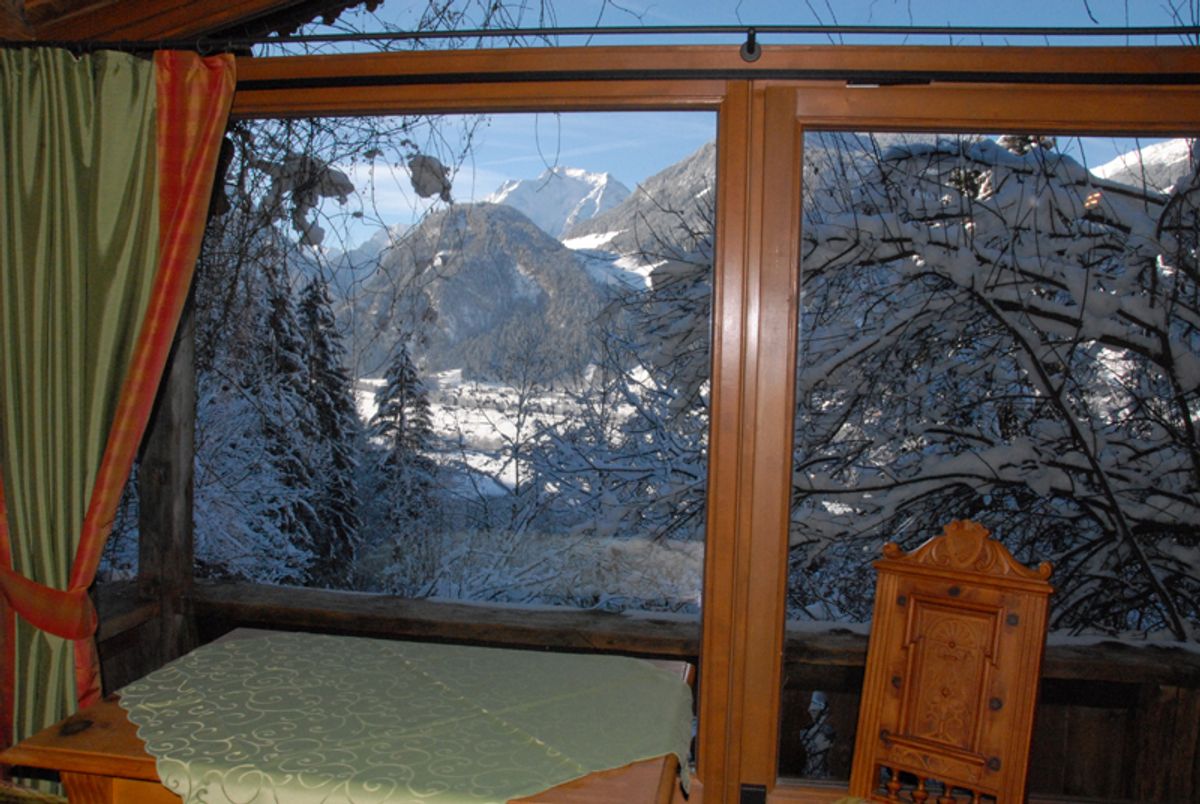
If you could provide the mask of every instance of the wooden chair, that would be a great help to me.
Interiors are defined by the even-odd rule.
[[[1044,561],[1035,571],[1022,566],[983,526],[967,520],[948,524],[943,533],[907,555],[893,542],[883,547],[884,558],[875,563],[878,573],[874,612],[849,792],[870,801],[933,802],[1019,802],[1024,800],[1029,750],[1046,629],[1051,566]]]

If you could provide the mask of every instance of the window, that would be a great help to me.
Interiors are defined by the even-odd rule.
[[[804,251],[799,156],[806,131],[906,130],[927,132],[1000,126],[1013,131],[1127,131],[1140,128],[1162,136],[1197,130],[1191,90],[1171,83],[1191,70],[1192,54],[1130,54],[1114,61],[1111,53],[1071,52],[1069,77],[1038,86],[1004,83],[1033,73],[1056,76],[1063,69],[1062,53],[1050,50],[1016,56],[1000,49],[970,54],[971,82],[957,74],[966,55],[917,50],[898,53],[831,49],[818,55],[830,75],[906,69],[940,71],[937,86],[847,87],[841,80],[814,80],[811,51],[768,53],[754,70],[771,68],[771,80],[758,81],[727,53],[620,53],[620,80],[577,80],[580,67],[532,51],[507,53],[504,67],[524,80],[508,81],[480,54],[424,58],[400,54],[323,62],[316,72],[301,73],[295,64],[262,59],[246,63],[236,109],[241,118],[311,113],[356,114],[403,108],[411,113],[596,109],[701,109],[718,112],[718,201],[713,244],[711,374],[708,383],[707,495],[698,765],[707,791],[732,799],[742,784],[766,785],[773,800],[787,800],[797,788],[778,782],[782,675],[795,682],[795,664],[781,661],[785,634],[795,398],[796,340],[802,285],[797,266]],[[836,652],[852,641],[836,637],[807,642],[817,656]],[[856,649],[851,644],[837,666],[853,677]],[[357,88],[365,73],[381,77],[378,85]],[[1098,86],[1115,73],[1127,86]],[[997,122],[997,107],[1017,109]],[[692,76],[685,66],[708,67]]]
[[[887,540],[911,550],[955,518],[980,520],[1026,564],[1049,560],[1055,565],[1052,630],[1077,634],[1158,633],[1182,638],[1196,618],[1197,578],[1190,554],[1200,498],[1192,474],[1196,448],[1189,424],[1196,402],[1191,366],[1200,364],[1194,263],[1196,162],[1193,138],[1147,141],[1029,135],[863,134],[820,132],[807,135],[802,265],[805,291],[800,320],[788,597],[788,621],[870,622],[875,561]],[[780,754],[797,763],[783,772],[840,776],[847,771],[857,704],[852,690],[814,691],[807,703],[809,725],[784,729],[804,747]]]
[[[382,118],[340,128],[335,121],[242,121],[233,129],[237,154],[228,184],[230,210],[212,222],[196,291],[198,396],[195,500],[197,574],[327,586],[422,597],[698,613],[702,577],[715,167],[711,115],[589,114]]]

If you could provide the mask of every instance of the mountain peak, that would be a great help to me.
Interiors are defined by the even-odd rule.
[[[612,175],[606,172],[597,173],[588,171],[584,169],[562,166],[547,168],[538,178],[538,180],[545,180],[553,175],[586,182],[595,185],[603,184],[615,180]]]
[[[523,213],[540,228],[555,238],[559,238],[568,229],[616,206],[629,196],[630,191],[610,174],[589,172],[583,169],[561,166],[546,168],[536,179],[509,180],[484,200],[491,203],[507,205]]]
[[[1092,169],[1092,173],[1098,177],[1135,186],[1148,185],[1151,189],[1166,192],[1182,177],[1191,173],[1196,159],[1194,140],[1178,138],[1148,145],[1118,156],[1106,163]]]
[[[716,165],[715,143],[710,141],[682,160],[649,177],[620,205],[602,215],[580,221],[569,228],[568,237],[580,244],[586,242],[578,239],[593,235],[608,235],[603,250],[624,254],[637,253],[657,239],[674,240],[687,233],[679,229],[701,231],[711,227],[712,206],[715,201]]]

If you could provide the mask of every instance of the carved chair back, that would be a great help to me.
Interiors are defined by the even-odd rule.
[[[907,554],[892,542],[883,547],[884,558],[875,563],[878,573],[873,619],[850,785],[850,794],[875,801],[995,802],[999,804],[1024,801],[1028,757],[1046,629],[1051,567],[1044,561],[1035,571],[1022,566],[983,526],[967,520],[947,524],[944,533]]]

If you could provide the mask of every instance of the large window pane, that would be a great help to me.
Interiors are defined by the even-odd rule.
[[[860,134],[810,133],[806,140],[801,309],[787,604],[791,645],[825,628],[866,632],[871,613],[875,560],[887,540],[912,549],[957,517],[979,520],[1025,563],[1054,562],[1052,629],[1056,634],[1194,640],[1200,615],[1200,470],[1200,275],[1197,271],[1197,163],[1193,140],[1084,139],[1026,135]],[[817,666],[789,650],[781,773],[844,779],[848,772],[861,676],[846,667]],[[1035,737],[1033,789],[1060,793],[1051,767],[1040,767]],[[1108,706],[1104,692],[1077,685],[1070,693],[1075,706]],[[1051,696],[1042,711],[1067,705]]]
[[[708,415],[715,118],[708,114],[647,113],[248,122],[233,130],[225,209],[211,224],[197,284],[196,574],[442,598],[697,613],[701,598]]]

